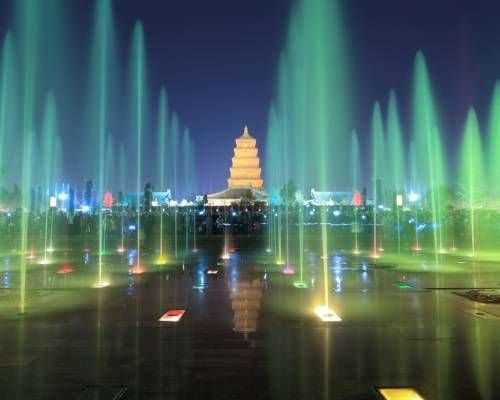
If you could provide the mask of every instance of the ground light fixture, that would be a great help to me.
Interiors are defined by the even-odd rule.
[[[164,256],[161,256],[157,257],[157,258],[155,262],[156,265],[164,265],[168,263],[168,261],[166,257]]]
[[[219,272],[219,270],[215,268],[210,268],[205,272],[209,275],[217,275]]]
[[[382,399],[389,400],[424,400],[426,399],[413,388],[409,387],[394,387],[392,388],[377,388],[377,392]]]
[[[321,306],[317,306],[314,310],[315,314],[324,322],[341,322],[342,320],[332,309],[326,306],[320,305]]]
[[[282,270],[282,274],[285,275],[293,275],[295,274],[295,270],[292,266],[288,265]]]
[[[202,283],[198,283],[198,284],[193,285],[192,289],[195,290],[201,291],[205,289],[206,287],[206,285]]]
[[[93,284],[92,287],[95,288],[99,289],[104,288],[110,286],[110,282],[106,280],[102,280]]]
[[[159,322],[175,322],[173,323],[179,322],[185,313],[186,309],[176,309],[174,310],[169,310],[160,317]]]

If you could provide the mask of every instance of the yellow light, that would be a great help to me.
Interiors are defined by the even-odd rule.
[[[284,265],[285,263],[285,261],[281,259],[277,259],[276,262],[277,265]]]
[[[314,311],[323,322],[339,322],[343,320],[331,309],[325,306],[317,306],[314,310]]]
[[[50,247],[45,250],[50,253],[51,253],[55,251],[56,250],[52,247]]]
[[[104,288],[110,285],[110,282],[108,281],[103,280],[103,281],[96,282],[96,283],[91,286],[94,288]]]
[[[230,258],[230,254],[228,253],[224,253],[221,258],[224,260],[229,260]]]
[[[354,249],[352,253],[352,254],[357,255],[361,254],[361,253],[359,249]]]
[[[377,390],[384,399],[389,400],[425,400],[421,395],[412,388],[378,388]]]
[[[396,205],[399,207],[403,206],[403,195],[399,194],[396,197]]]
[[[167,264],[167,260],[168,261],[166,257],[165,256],[161,256],[156,259],[156,265],[163,265]]]
[[[125,252],[125,248],[120,246],[121,247],[117,248],[117,252],[119,253],[123,253]]]
[[[380,258],[380,254],[376,253],[372,253],[371,252],[370,257],[376,259]]]

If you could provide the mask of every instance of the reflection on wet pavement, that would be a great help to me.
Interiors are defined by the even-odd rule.
[[[497,287],[500,280],[495,265],[485,263],[475,266],[450,259],[441,271],[432,268],[425,258],[411,259],[407,267],[392,261],[388,255],[375,263],[370,259],[338,253],[329,259],[330,306],[343,320],[330,324],[322,323],[313,313],[322,300],[321,259],[309,251],[304,281],[308,288],[295,288],[296,276],[282,275],[282,269],[249,250],[235,250],[227,261],[220,261],[220,246],[205,246],[200,238],[198,252],[180,262],[162,266],[145,263],[144,274],[133,274],[130,269],[132,252],[106,258],[111,286],[94,290],[95,270],[92,252],[52,254],[58,261],[48,265],[30,264],[27,296],[28,314],[17,315],[19,276],[14,256],[3,257],[0,272],[0,381],[3,399],[35,398],[110,399],[118,397],[137,399],[191,398],[238,399],[334,399],[377,399],[376,387],[413,387],[427,399],[492,399],[498,391],[500,305],[476,303],[453,292],[469,288]],[[186,310],[179,322],[170,324],[157,321],[166,310]]]

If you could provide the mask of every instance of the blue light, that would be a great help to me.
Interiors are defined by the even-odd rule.
[[[340,216],[341,212],[340,210],[334,210],[333,213],[334,216],[336,217]]]
[[[131,224],[128,226],[128,230],[130,231],[134,231],[136,230],[136,226],[135,224]]]

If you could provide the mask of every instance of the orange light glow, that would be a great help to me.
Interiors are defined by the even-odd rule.
[[[131,273],[135,275],[143,274],[143,273],[147,272],[146,268],[143,265],[139,264],[135,264],[131,269]]]

